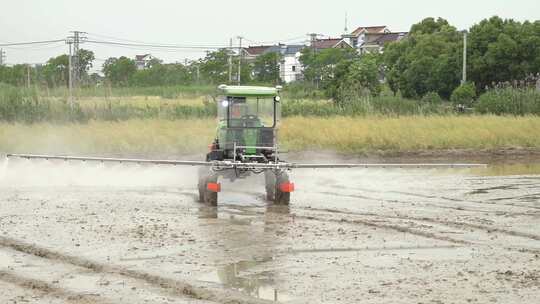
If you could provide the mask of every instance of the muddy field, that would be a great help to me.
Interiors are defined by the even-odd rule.
[[[496,166],[485,170],[360,169],[350,170],[298,170],[290,174],[297,187],[289,207],[274,206],[264,200],[263,180],[259,177],[233,184],[223,181],[218,208],[201,205],[196,196],[196,170],[191,168],[120,165],[108,166],[85,163],[53,163],[45,161],[0,162],[0,303],[268,303],[276,301],[286,303],[536,303],[540,295],[540,171],[536,164]]]

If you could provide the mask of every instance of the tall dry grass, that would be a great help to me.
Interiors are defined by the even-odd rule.
[[[484,115],[485,116],[404,116],[392,118],[379,116],[314,118],[292,117],[283,120],[279,134],[281,146],[291,151],[314,150],[330,150],[347,153],[357,153],[379,151],[399,152],[404,151],[451,149],[495,149],[520,147],[540,148],[540,119],[534,116],[512,117]],[[10,153],[14,152],[141,156],[172,156],[182,154],[204,152],[214,136],[216,124],[214,119],[191,119],[181,120],[146,119],[113,122],[101,121],[93,121],[83,124],[61,124],[39,123],[34,124],[0,123],[0,153]]]
[[[492,149],[514,147],[531,147],[540,148],[540,118],[533,116],[517,117],[485,116],[415,116],[387,117],[379,116],[315,118],[293,117],[287,119],[281,131],[281,138],[288,149],[299,150],[329,149],[344,152],[362,152],[379,150],[390,151],[404,151],[446,149]]]
[[[64,154],[78,154],[130,156],[170,156],[204,151],[214,135],[215,123],[214,119],[196,119],[192,120],[134,120],[114,122],[94,121],[84,124],[52,124],[48,123],[26,124],[14,124],[0,123],[0,153],[16,152]]]

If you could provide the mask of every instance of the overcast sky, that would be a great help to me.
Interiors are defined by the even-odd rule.
[[[348,26],[351,31],[359,26],[386,25],[393,31],[408,31],[411,25],[426,17],[443,17],[459,29],[467,28],[484,18],[495,15],[521,20],[540,20],[540,0],[389,0],[377,1],[343,0],[326,1],[318,0],[273,0],[269,1],[251,0],[213,0],[151,0],[2,0],[0,11],[0,43],[48,40],[65,38],[72,30],[86,31],[95,40],[115,40],[110,37],[143,42],[191,45],[227,45],[230,38],[240,35],[246,37],[245,43],[251,45],[267,41],[277,41],[302,42],[307,39],[306,33],[314,32],[331,36],[339,36],[344,30],[346,12],[348,16]],[[171,52],[85,44],[83,48],[94,50],[97,58],[102,60],[112,56],[143,54],[148,52],[168,62],[182,61],[186,58],[196,58],[203,55],[203,51],[184,50]],[[53,56],[67,52],[67,46],[61,42],[55,45],[5,48],[8,64],[21,63],[41,63]],[[103,62],[97,60],[95,64],[98,69]]]

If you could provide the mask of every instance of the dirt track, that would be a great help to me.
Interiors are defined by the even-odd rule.
[[[232,185],[224,181],[218,209],[202,205],[196,201],[195,170],[163,167],[111,166],[84,164],[53,164],[44,161],[10,163],[0,176],[0,226],[0,303],[205,303],[209,302],[262,303],[274,301],[289,303],[535,303],[540,293],[540,175],[483,176],[484,172],[444,170],[296,170],[292,175],[297,187],[290,208],[273,206],[264,200],[262,181],[256,178]]]

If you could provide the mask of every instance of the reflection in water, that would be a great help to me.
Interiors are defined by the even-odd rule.
[[[219,239],[222,245],[217,248],[214,253],[218,266],[215,271],[205,274],[198,280],[220,284],[227,288],[234,289],[258,298],[274,301],[285,301],[290,300],[290,296],[279,291],[279,286],[276,272],[272,268],[276,261],[272,253],[280,242],[276,232],[284,233],[286,226],[290,219],[290,210],[288,206],[278,206],[269,203],[264,210],[255,206],[233,206],[225,204],[219,207],[199,206],[199,218],[207,231],[209,239]],[[261,226],[257,223],[261,220],[265,223]],[[236,261],[233,263],[222,264],[227,261]]]
[[[217,219],[218,217],[218,207],[203,205],[198,208],[199,213],[198,217],[201,219]]]
[[[540,175],[540,163],[530,162],[528,163],[507,163],[491,164],[485,168],[477,168],[471,169],[471,173],[476,175],[487,176],[498,176],[521,175]]]
[[[205,275],[199,278],[199,280],[209,282],[218,283],[227,288],[232,288],[258,298],[275,301],[287,301],[291,299],[287,294],[280,292],[276,286],[277,284],[274,279],[275,273],[271,271],[255,272],[252,269],[267,262],[274,261],[269,257],[260,260],[242,261],[219,267],[216,271]]]
[[[9,162],[9,158],[5,157],[0,166],[0,181],[4,179],[7,173],[7,170]]]

